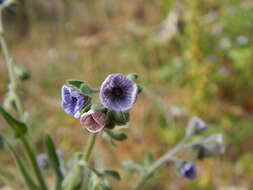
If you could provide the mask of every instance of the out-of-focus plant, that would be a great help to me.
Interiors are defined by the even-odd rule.
[[[77,190],[81,189],[94,190],[110,190],[112,188],[107,179],[112,178],[118,180],[122,179],[120,175],[116,170],[102,168],[90,162],[91,155],[98,135],[99,134],[108,141],[111,145],[115,146],[115,141],[122,141],[127,139],[127,135],[121,132],[119,126],[126,126],[130,119],[130,110],[137,100],[138,94],[142,92],[142,87],[136,83],[138,78],[138,74],[112,74],[107,77],[98,89],[91,88],[88,84],[83,81],[74,79],[67,80],[67,84],[62,86],[62,97],[61,106],[66,113],[71,115],[80,121],[80,125],[84,127],[90,134],[86,147],[83,152],[75,154],[75,161],[73,166],[69,170],[65,170],[64,163],[50,135],[45,135],[45,142],[47,149],[47,155],[43,154],[37,155],[30,129],[24,119],[24,113],[23,102],[20,92],[21,81],[28,76],[26,70],[22,69],[24,67],[15,64],[14,59],[11,55],[4,37],[4,32],[2,24],[2,19],[0,19],[0,41],[8,71],[10,80],[8,92],[6,96],[4,106],[0,105],[0,112],[14,133],[16,138],[20,141],[31,164],[27,164],[7,138],[0,136],[0,149],[5,144],[13,155],[27,189],[32,190],[46,190],[50,189],[61,190]],[[196,160],[216,155],[216,154],[225,152],[221,134],[213,134],[209,136],[195,139],[196,135],[202,135],[206,132],[208,128],[207,124],[198,117],[194,117],[187,125],[185,135],[181,142],[155,161],[151,153],[146,155],[143,165],[130,161],[123,162],[123,166],[128,173],[136,172],[140,172],[140,178],[133,186],[133,190],[141,189],[144,185],[163,164],[170,163],[174,164],[178,175],[188,179],[195,179],[197,176]],[[43,174],[42,170],[50,167],[53,169],[56,179],[53,188],[49,187]],[[15,1],[10,0],[1,1],[0,10],[0,17],[2,17],[3,10]],[[191,153],[185,158],[179,157],[178,153],[189,149]],[[93,97],[99,94],[99,100],[95,103]],[[8,186],[11,183],[4,181]],[[4,176],[0,179],[5,179]]]

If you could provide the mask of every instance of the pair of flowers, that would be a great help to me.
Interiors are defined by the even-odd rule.
[[[98,110],[96,109],[92,109],[92,105],[94,107],[91,103],[92,93],[86,93],[75,87],[64,85],[62,88],[62,98],[61,105],[64,110],[67,114],[73,115],[75,118],[80,119],[81,124],[90,132],[95,133],[100,131],[110,122],[108,120],[110,113],[115,113],[116,115],[120,115],[127,116],[129,111],[132,107],[136,101],[138,92],[138,85],[133,81],[138,77],[134,74],[126,76],[122,74],[118,73],[119,74],[112,74],[107,77],[102,84],[99,91],[99,95],[102,108]],[[92,91],[88,86],[88,92]]]

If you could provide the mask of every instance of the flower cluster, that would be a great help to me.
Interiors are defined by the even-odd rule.
[[[99,91],[94,90],[82,81],[76,80],[72,80],[68,81],[68,85],[63,85],[62,90],[62,97],[61,106],[67,114],[73,115],[75,118],[80,119],[81,125],[85,127],[89,132],[94,133],[98,132],[105,128],[113,128],[117,125],[125,125],[129,120],[129,111],[133,106],[136,101],[139,92],[139,88],[135,81],[137,78],[137,74],[131,74],[127,76],[119,73],[109,75],[103,82],[101,86]],[[92,103],[92,97],[97,93],[95,92],[99,92],[100,103]]]

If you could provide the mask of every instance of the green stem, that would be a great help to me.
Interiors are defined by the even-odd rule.
[[[27,153],[31,163],[33,169],[39,183],[40,184],[41,190],[47,190],[47,187],[43,177],[40,169],[37,162],[35,154],[27,139],[25,138],[27,137],[23,137],[22,139],[21,137],[21,140]]]
[[[23,118],[24,111],[23,108],[22,101],[21,101],[17,91],[18,85],[18,79],[15,74],[14,70],[13,59],[10,55],[8,47],[6,41],[4,37],[4,31],[2,21],[2,13],[3,9],[0,9],[0,42],[4,57],[7,67],[10,79],[9,89],[10,93],[13,97],[16,105],[17,106],[17,110],[20,117],[21,118]]]
[[[186,149],[195,145],[199,143],[200,142],[194,143],[185,143],[186,140],[184,138],[184,140],[171,150],[169,151],[157,160],[150,168],[141,178],[138,182],[133,188],[133,190],[137,190],[140,189],[143,184],[152,176],[154,172],[158,169],[165,163],[169,161],[174,161],[175,159],[175,154],[176,154],[180,151]]]
[[[9,51],[7,44],[4,37],[4,31],[2,22],[2,18],[3,8],[0,8],[0,42],[2,49],[5,61],[8,69],[10,80],[9,91],[10,89],[10,95],[12,95],[16,104],[18,113],[21,119],[22,117],[23,119],[24,112],[23,105],[19,95],[18,94],[17,89],[18,91],[18,85],[19,81],[15,74],[14,70],[13,59],[10,54]],[[27,136],[24,137],[20,139],[27,153],[29,158],[35,174],[41,187],[41,190],[47,190],[47,187],[39,167],[36,158],[35,154],[30,144],[29,144]],[[13,2],[15,2],[12,0],[7,0],[5,3],[5,8],[9,5]]]
[[[90,136],[85,149],[82,159],[87,162],[89,159],[95,144],[97,133],[95,133]]]
[[[80,165],[79,161],[78,161],[69,174],[65,179],[62,186],[63,188],[63,190],[72,190],[76,187],[82,183],[83,177],[83,169],[84,169],[82,165]],[[88,162],[95,144],[97,134],[95,133],[91,135],[90,135],[86,146],[83,154],[80,160],[81,161],[83,161]]]

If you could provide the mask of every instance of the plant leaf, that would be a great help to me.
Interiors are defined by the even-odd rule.
[[[121,178],[118,172],[114,170],[106,169],[104,170],[103,170],[102,174],[105,176],[107,176],[117,180],[121,180]]]
[[[4,147],[4,140],[1,134],[0,135],[0,149],[3,149]]]
[[[82,85],[81,83],[79,90],[80,88],[80,92],[91,97],[94,93],[93,89],[88,86],[87,84],[83,83]]]
[[[59,158],[57,154],[55,146],[53,141],[49,134],[47,134],[45,138],[46,148],[47,146],[48,157],[51,164],[53,168],[57,178],[57,182],[55,188],[55,190],[60,190],[61,188],[61,182],[63,181],[63,177],[64,177],[62,172]]]
[[[112,190],[112,189],[109,185],[102,181],[98,184],[98,186],[97,187],[101,190]]]
[[[8,144],[7,144],[15,159],[21,173],[23,178],[26,185],[29,190],[40,190],[38,186],[34,183],[34,179],[30,176],[30,173],[32,172],[28,171],[27,166],[26,168],[23,162],[20,158],[16,151]]]
[[[78,88],[79,90],[81,86],[83,84],[85,84],[85,82],[80,80],[74,79],[71,79],[67,80],[67,82],[68,85]]]
[[[115,131],[109,130],[107,130],[106,133],[113,139],[119,141],[123,141],[127,139],[128,137],[126,134]]]
[[[24,136],[26,133],[28,129],[26,124],[23,122],[16,119],[9,113],[0,105],[0,112],[6,121],[9,125],[14,131],[15,136],[16,138],[20,138]]]

